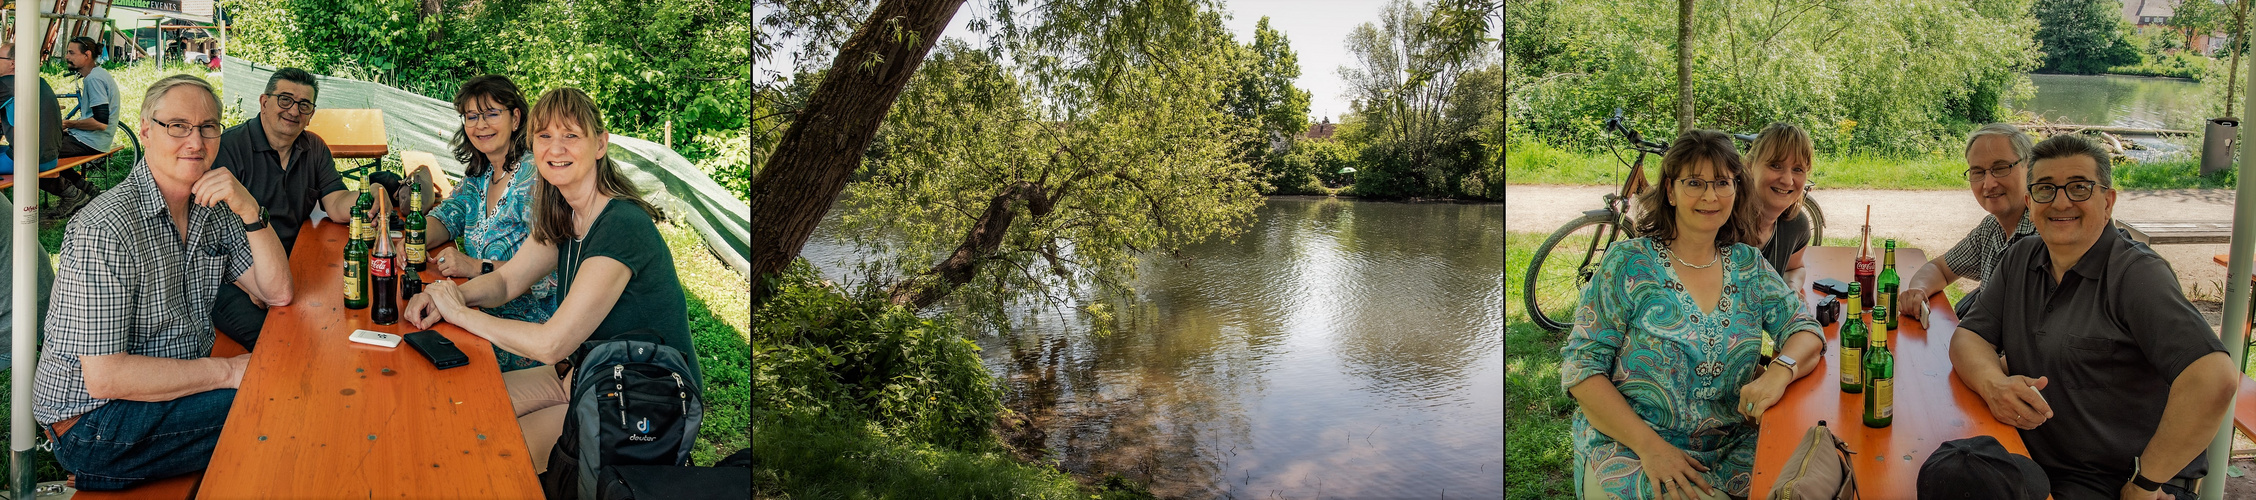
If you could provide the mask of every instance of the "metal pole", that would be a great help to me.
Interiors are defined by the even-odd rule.
[[[2226,278],[2227,295],[2224,304],[2224,321],[2220,333],[2236,371],[2245,370],[2247,343],[2245,328],[2250,318],[2251,276],[2252,261],[2256,261],[2256,202],[2241,199],[2235,194],[2234,222]],[[2207,451],[2209,478],[2203,481],[2197,495],[2203,498],[2223,498],[2226,468],[2232,451],[2234,424],[2230,417],[2235,401],[2228,401],[2227,413]],[[2256,176],[2243,176],[2238,180],[2236,193],[2256,193]],[[2243,117],[2256,116],[2256,100],[2243,92]],[[2256,139],[2256,128],[2244,125],[2240,131],[2240,144],[2245,145]],[[2247,173],[2248,154],[2239,155],[2236,167]],[[2256,92],[2256,71],[2245,83],[2247,92]],[[2250,66],[2256,69],[2256,58],[2247,58]]]
[[[39,62],[35,34],[41,18],[32,2],[18,0],[15,18],[14,95],[25,99],[25,104],[16,106],[14,138],[14,169],[19,180],[13,187],[14,208],[13,233],[12,319],[11,412],[10,434],[12,499],[31,500],[36,480],[33,452],[35,431],[32,404],[37,344],[35,326],[37,292],[37,266],[41,266],[37,233],[38,209],[36,179],[39,168],[39,136],[47,128],[59,125],[41,123],[38,102]]]

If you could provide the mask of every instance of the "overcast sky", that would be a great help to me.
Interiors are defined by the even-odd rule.
[[[1339,74],[1339,66],[1353,64],[1353,57],[1347,53],[1344,43],[1345,35],[1359,24],[1372,21],[1385,4],[1386,0],[1228,0],[1226,5],[1232,17],[1226,22],[1240,43],[1250,43],[1257,21],[1264,16],[1271,18],[1271,27],[1284,33],[1297,56],[1302,73],[1296,85],[1311,92],[1310,120],[1315,121],[1328,117],[1335,122],[1349,110],[1345,81]],[[955,16],[943,37],[970,38],[974,36],[966,26],[968,20],[991,16],[983,2],[968,2]],[[757,62],[760,71],[781,70],[788,74],[789,54],[778,54],[774,59]],[[797,40],[785,40],[783,46],[786,53],[797,44]]]

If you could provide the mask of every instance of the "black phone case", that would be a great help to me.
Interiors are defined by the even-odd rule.
[[[1812,288],[1819,291],[1838,298],[1847,298],[1849,291],[1847,283],[1835,279],[1827,278],[1815,281],[1812,285]]]
[[[455,346],[452,341],[432,330],[425,330],[404,335],[404,341],[428,359],[440,370],[467,365],[469,360],[466,355]]]

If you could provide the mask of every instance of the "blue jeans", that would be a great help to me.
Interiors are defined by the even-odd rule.
[[[111,401],[84,415],[60,437],[51,437],[57,463],[77,476],[77,489],[90,491],[121,490],[151,481],[206,469],[237,391],[231,388],[200,393],[165,402]]]

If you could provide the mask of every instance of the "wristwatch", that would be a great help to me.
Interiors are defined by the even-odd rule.
[[[495,268],[493,262],[490,260],[482,260],[481,269],[481,274],[489,274],[493,272]]]
[[[2144,477],[2140,461],[2137,457],[2134,457],[2134,468],[2130,483],[2141,490],[2148,491],[2157,491],[2163,482],[2149,480]]]
[[[1793,374],[1797,367],[1797,361],[1790,357],[1781,353],[1773,359],[1773,363],[1781,364],[1789,369],[1789,374]]]
[[[267,210],[261,206],[258,217],[255,221],[244,225],[244,233],[250,233],[255,232],[267,228],[269,224],[269,219]]]

